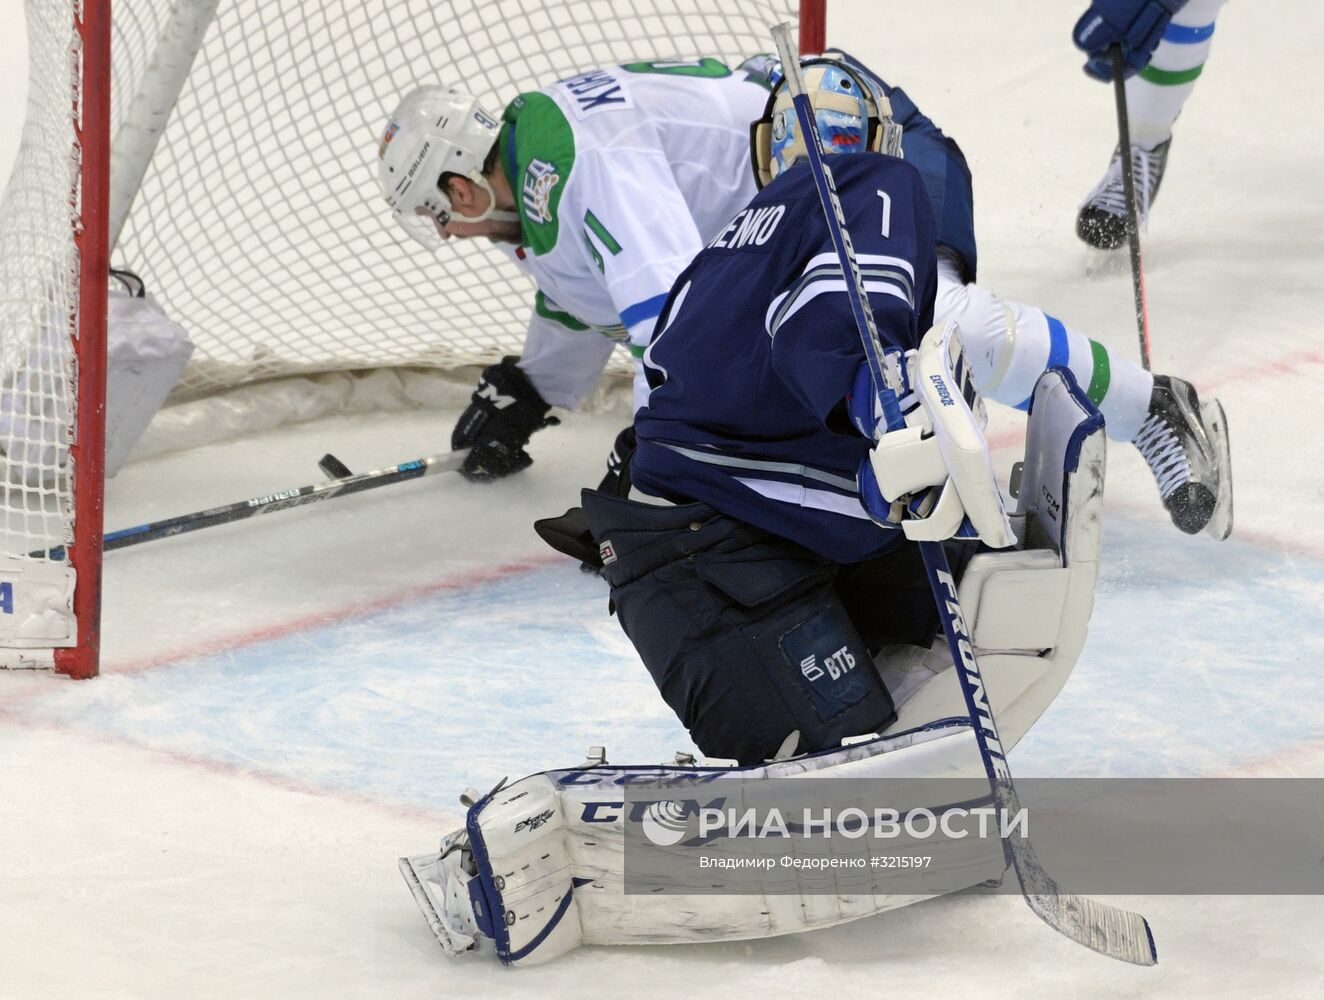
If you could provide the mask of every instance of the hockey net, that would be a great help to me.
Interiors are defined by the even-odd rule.
[[[377,188],[374,154],[380,128],[401,95],[420,83],[441,81],[469,90],[497,112],[517,93],[595,66],[646,58],[743,57],[771,49],[769,27],[800,14],[794,0],[204,0],[117,0],[112,7],[109,237],[111,263],[134,271],[196,347],[171,403],[178,404],[294,376],[390,369],[451,371],[519,352],[534,289],[494,250],[479,241],[456,241],[431,258],[391,224]],[[75,127],[86,86],[85,44],[74,25],[107,0],[26,0],[30,69],[28,115],[18,159],[0,206],[0,378],[9,419],[0,421],[0,447],[6,460],[2,542],[5,573],[69,569],[65,547],[76,535],[69,444],[79,401],[73,382],[79,301],[80,166],[85,159]],[[806,44],[821,44],[822,0],[805,0]],[[13,645],[20,628],[0,618],[0,647]],[[68,595],[49,593],[50,617],[64,615]]]

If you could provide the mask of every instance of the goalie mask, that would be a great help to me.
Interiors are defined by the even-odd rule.
[[[477,99],[451,89],[435,85],[419,87],[404,98],[387,123],[379,145],[378,179],[384,196],[397,221],[413,239],[434,253],[444,242],[436,228],[450,221],[477,222],[486,220],[517,221],[517,212],[496,210],[496,196],[482,172],[484,161],[496,140],[501,123],[480,107]],[[487,192],[490,201],[486,210],[476,217],[464,217],[453,212],[450,198],[439,183],[443,173],[460,174]]]
[[[890,103],[881,82],[845,53],[833,50],[829,55],[805,57],[801,61],[806,90],[814,110],[825,153],[872,151],[900,157],[902,127],[893,121]],[[807,154],[785,78],[778,72],[762,118],[751,124],[751,151],[757,187],[761,188]]]

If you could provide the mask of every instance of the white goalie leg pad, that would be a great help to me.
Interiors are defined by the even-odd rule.
[[[1053,369],[1043,374],[1034,388],[1015,525],[1021,538],[1021,548],[979,553],[970,560],[960,584],[960,600],[1004,747],[1013,747],[1061,690],[1084,646],[1098,572],[1106,451],[1104,421],[1067,369]],[[913,726],[918,720],[962,712],[963,698],[954,672],[943,678],[945,683],[915,683],[918,667],[903,661],[889,668],[884,657],[884,681],[892,691],[915,692],[898,700],[898,717],[892,728]],[[923,668],[932,672],[934,657],[930,655]]]
[[[535,964],[548,961],[582,944],[664,944],[765,937],[837,924],[908,904],[931,896],[870,891],[800,892],[795,890],[741,895],[625,894],[625,812],[649,809],[649,801],[626,795],[658,787],[657,804],[673,803],[680,794],[701,804],[729,796],[731,801],[750,802],[749,782],[756,779],[813,776],[837,778],[964,778],[985,781],[982,760],[968,718],[932,720],[916,730],[879,737],[876,733],[839,749],[751,767],[673,766],[591,766],[536,774],[499,789],[473,805],[466,821],[467,850],[401,860],[401,869],[442,948],[453,955],[486,938],[504,964]],[[991,840],[973,859],[967,842],[925,844],[940,865],[944,846],[961,860],[944,873],[946,891],[999,877],[1006,866],[999,840]],[[777,876],[781,887],[797,875]],[[821,890],[823,872],[812,877]]]

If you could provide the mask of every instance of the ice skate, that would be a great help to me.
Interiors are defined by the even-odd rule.
[[[1078,237],[1090,246],[1103,250],[1114,250],[1127,242],[1127,218],[1120,152],[1115,150],[1104,177],[1086,198],[1079,211],[1076,227]],[[1146,224],[1150,207],[1157,194],[1165,169],[1171,138],[1149,151],[1133,145],[1131,149],[1138,221],[1142,229]]]
[[[1202,405],[1194,388],[1181,378],[1155,375],[1149,413],[1133,441],[1147,461],[1155,477],[1164,504],[1174,524],[1189,535],[1205,531],[1221,540],[1232,532],[1232,506],[1230,456],[1224,411],[1216,399]]]

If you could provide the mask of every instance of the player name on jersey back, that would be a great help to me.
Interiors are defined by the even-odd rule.
[[[710,248],[739,249],[749,246],[762,247],[768,243],[785,215],[786,205],[780,204],[747,207],[737,214],[709,245]]]
[[[629,91],[611,69],[604,68],[583,73],[557,82],[554,87],[567,95],[567,102],[578,120],[582,120],[592,114],[607,109],[627,109],[634,106]]]

